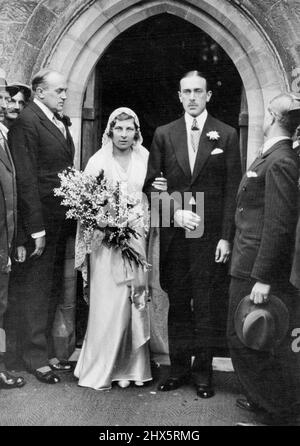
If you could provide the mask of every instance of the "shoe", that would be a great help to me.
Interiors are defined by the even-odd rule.
[[[252,412],[256,412],[263,411],[263,409],[259,406],[250,400],[245,398],[241,398],[236,400],[236,406],[242,409]]]
[[[144,386],[144,382],[140,381],[136,381],[134,382],[135,386],[141,387]]]
[[[183,377],[171,377],[167,378],[165,382],[161,383],[158,387],[158,390],[161,391],[170,391],[178,389],[180,387],[185,384],[185,377],[181,376]]]
[[[3,389],[19,388],[24,386],[26,382],[25,382],[24,378],[20,376],[16,377],[12,375],[5,371],[1,371],[3,372],[0,372],[0,388]]]
[[[55,384],[60,382],[60,378],[55,374],[54,374],[52,370],[45,372],[44,373],[39,371],[40,370],[35,370],[33,373],[36,378],[41,382],[47,384]]]
[[[201,385],[196,385],[196,389],[197,395],[198,396],[201,398],[206,399],[213,397],[215,394],[213,387],[211,385],[203,384],[199,384]]]
[[[49,365],[53,371],[60,372],[70,372],[73,370],[73,366],[72,365],[69,361],[63,360],[62,360],[55,363],[49,363]]]
[[[130,381],[126,380],[122,380],[118,381],[118,383],[119,387],[123,388],[127,388],[130,384]]]

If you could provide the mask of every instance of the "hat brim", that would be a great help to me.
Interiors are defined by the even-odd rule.
[[[13,82],[15,83],[11,83],[7,86],[10,88],[16,89],[16,91],[14,94],[14,95],[18,93],[19,91],[23,91],[25,96],[25,100],[28,101],[30,98],[32,93],[31,89],[28,85],[17,82]]]
[[[289,325],[289,313],[287,308],[285,304],[277,296],[273,295],[269,296],[268,301],[264,304],[259,305],[255,305],[250,299],[250,295],[248,295],[242,299],[237,308],[235,314],[234,318],[235,330],[237,335],[242,343],[246,345],[245,340],[243,334],[243,327],[244,321],[247,315],[253,311],[259,308],[263,308],[271,313],[273,317],[276,322],[276,335],[274,339],[274,344],[269,346],[270,347],[266,350],[270,350],[281,342],[285,336],[287,332]]]
[[[11,86],[3,84],[0,84],[0,89],[4,89],[8,92],[9,92],[10,95],[13,96],[18,93],[19,89],[15,86]]]

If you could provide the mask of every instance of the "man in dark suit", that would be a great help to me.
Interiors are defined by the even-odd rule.
[[[296,237],[295,250],[294,255],[293,264],[290,281],[296,288],[300,290],[300,219],[299,217],[298,221],[296,233]]]
[[[12,377],[6,370],[4,362],[4,354],[6,350],[6,339],[4,327],[4,315],[7,309],[8,295],[9,274],[11,267],[11,260],[16,232],[17,203],[15,177],[15,171],[7,141],[7,129],[3,124],[6,109],[12,95],[16,94],[16,89],[8,87],[5,79],[0,78],[0,388],[8,388],[21,387],[26,383],[22,377]]]
[[[234,317],[239,302],[248,294],[255,305],[261,305],[268,301],[269,294],[274,294],[284,302],[290,311],[291,322],[294,311],[295,293],[289,282],[297,216],[297,186],[299,171],[297,155],[293,150],[291,137],[294,133],[300,118],[300,104],[292,94],[281,94],[271,101],[266,112],[264,127],[266,138],[261,154],[252,164],[242,179],[237,196],[236,225],[236,232],[232,256],[229,314],[228,321],[228,337],[234,368],[248,397],[237,401],[238,406],[261,414],[265,424],[285,422],[298,398],[293,377],[296,372],[293,368],[295,356],[291,351],[292,338],[290,329],[284,342],[272,351],[260,351],[248,348],[240,340],[235,330]]]
[[[24,286],[20,304],[23,317],[23,359],[27,367],[40,381],[51,384],[61,381],[54,371],[70,371],[70,364],[62,363],[55,358],[51,334],[51,330],[57,304],[57,298],[51,293],[53,286],[53,275],[57,249],[65,230],[65,211],[58,198],[54,196],[53,189],[59,186],[58,173],[73,165],[74,148],[72,139],[67,126],[60,118],[66,97],[67,84],[65,78],[59,73],[47,69],[38,73],[32,80],[32,89],[34,93],[34,99],[23,111],[10,129],[8,137],[16,168],[19,199],[19,208],[23,226],[27,237],[27,250],[30,255],[24,266],[23,278]]]
[[[166,381],[160,385],[159,390],[166,391],[176,389],[184,383],[186,378],[191,372],[198,396],[208,398],[214,395],[212,379],[211,320],[210,308],[213,297],[211,286],[215,277],[217,263],[226,263],[230,254],[230,244],[233,234],[233,223],[236,193],[240,178],[240,160],[237,135],[234,129],[210,116],[205,108],[212,95],[205,77],[195,70],[186,74],[180,81],[179,98],[185,111],[184,116],[179,119],[156,130],[151,148],[146,179],[144,189],[154,207],[153,197],[157,191],[151,184],[162,173],[167,180],[168,197],[176,197],[171,203],[171,226],[163,221],[160,231],[160,279],[162,288],[168,292],[170,304],[168,320],[170,358],[171,362],[170,373]],[[196,357],[191,371],[191,356]],[[204,193],[204,213],[200,210],[203,204]],[[165,210],[162,203],[162,215]]]

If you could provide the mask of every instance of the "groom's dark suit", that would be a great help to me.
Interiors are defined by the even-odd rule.
[[[46,230],[46,249],[40,258],[28,258],[24,265],[23,277],[24,285],[21,301],[24,334],[23,335],[23,358],[28,368],[32,370],[48,365],[48,354],[51,358],[53,354],[48,344],[50,337],[47,331],[51,326],[57,302],[51,300],[51,291],[53,284],[53,272],[56,250],[64,225],[65,211],[58,198],[54,196],[53,189],[59,186],[58,173],[73,165],[74,147],[68,128],[66,126],[66,139],[55,124],[51,122],[38,105],[33,102],[26,107],[9,131],[9,143],[16,168],[20,215],[27,235],[27,243],[28,255],[34,250],[34,241],[31,235]]]
[[[187,131],[184,117],[161,127],[156,130],[151,148],[146,179],[144,189],[151,202],[151,192],[155,192],[151,185],[155,178],[161,176],[161,171],[167,179],[168,193],[179,192],[182,196],[186,192],[191,192],[196,199],[196,192],[204,192],[204,232],[201,238],[187,238],[185,230],[178,227],[161,227],[160,232],[160,278],[162,288],[168,292],[170,301],[169,320],[169,340],[172,376],[177,376],[189,371],[191,354],[196,354],[195,371],[203,370],[202,382],[207,382],[211,372],[211,359],[207,354],[210,343],[211,326],[210,303],[214,297],[211,293],[211,285],[216,271],[215,252],[219,239],[232,240],[234,231],[233,224],[235,204],[235,197],[240,178],[240,160],[236,130],[208,115],[202,131],[193,172],[190,168],[187,141]],[[207,133],[215,130],[219,135],[218,140],[210,139]]]

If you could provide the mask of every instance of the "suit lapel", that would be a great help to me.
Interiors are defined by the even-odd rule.
[[[196,158],[193,173],[192,179],[192,183],[194,182],[205,165],[213,149],[215,141],[211,140],[207,137],[207,132],[211,130],[216,130],[212,128],[213,126],[213,118],[209,115],[208,115],[202,131],[200,139]]]
[[[52,135],[56,137],[61,144],[62,145],[67,148],[68,148],[68,144],[66,139],[56,125],[49,120],[49,119],[44,113],[41,109],[41,108],[37,106],[33,101],[29,106],[38,116],[39,117],[42,124]]]
[[[247,180],[247,172],[252,171],[253,171],[260,165],[265,162],[267,158],[270,154],[276,150],[281,147],[282,143],[288,143],[292,149],[292,142],[289,143],[289,142],[289,140],[280,140],[272,146],[265,152],[260,156],[257,157],[249,167],[244,175],[244,176],[241,181],[237,194],[238,197],[240,193]]]
[[[191,171],[189,161],[187,141],[187,137],[186,126],[185,121],[183,116],[173,128],[173,130],[170,135],[172,144],[175,152],[178,163],[186,176],[189,178],[191,177]]]
[[[13,161],[12,161],[6,140],[4,139],[4,147],[0,142],[0,159],[3,163],[8,169],[10,171],[14,173]]]

